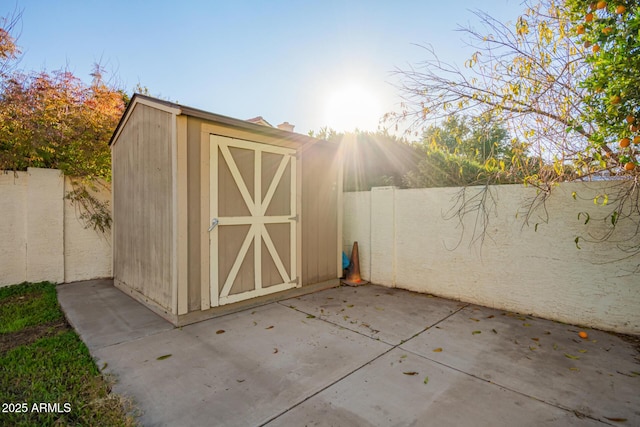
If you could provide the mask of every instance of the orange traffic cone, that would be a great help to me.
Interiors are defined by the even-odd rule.
[[[348,268],[348,272],[345,280],[341,282],[350,286],[358,286],[363,285],[369,283],[363,280],[360,275],[360,274],[358,244],[359,243],[354,242],[350,260],[350,264]]]

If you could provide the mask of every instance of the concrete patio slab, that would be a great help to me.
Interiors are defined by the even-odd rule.
[[[102,347],[136,339],[175,328],[171,324],[137,302],[113,286],[113,280],[92,280],[65,284],[57,287],[58,299],[70,323],[90,349]]]
[[[99,366],[107,362],[106,372],[116,374],[119,379],[113,390],[131,396],[144,412],[140,420],[143,425],[171,425],[192,426],[215,425],[260,425],[288,410],[292,406],[327,387],[391,348],[386,344],[329,324],[278,304],[271,304],[246,312],[238,313],[94,351]]]
[[[640,425],[640,365],[636,359],[637,353],[633,347],[616,336],[605,332],[587,329],[589,339],[582,339],[577,335],[581,328],[547,320],[470,305],[436,326],[402,345],[403,349],[476,377],[545,402],[606,422],[612,419],[626,419],[629,425]]]
[[[378,286],[364,286],[360,287],[340,287],[283,301],[281,303],[367,336],[393,345],[397,345],[441,321],[468,304],[449,300],[445,300],[422,294],[412,294],[412,298],[407,298],[407,292],[403,290]]]
[[[394,349],[333,386],[325,390],[268,424],[269,427],[284,426],[428,426],[532,426],[602,426],[598,421],[577,418],[575,414],[476,378],[400,349]]]
[[[589,340],[579,339],[577,327],[379,286],[332,289],[230,314],[177,329],[103,280],[59,286],[59,301],[68,318],[87,343],[100,368],[117,379],[113,391],[131,398],[142,413],[140,423],[145,426],[198,425],[258,426],[267,425],[352,425],[561,426],[640,425],[640,366],[634,346],[609,333],[588,330]]]

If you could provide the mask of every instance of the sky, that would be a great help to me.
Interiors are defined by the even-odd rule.
[[[131,94],[137,84],[148,88],[152,95],[188,106],[240,119],[261,116],[274,126],[286,121],[296,126],[294,131],[305,134],[327,126],[339,131],[364,130],[375,131],[384,112],[399,111],[400,93],[396,86],[399,82],[393,71],[414,66],[427,57],[421,45],[432,45],[441,60],[462,66],[474,50],[466,46],[464,34],[456,30],[462,25],[479,26],[472,10],[480,9],[501,20],[514,22],[524,10],[520,0],[495,0],[480,2],[470,0],[424,1],[332,1],[245,1],[241,0],[179,1],[3,0],[0,5],[0,16],[6,16],[15,10],[22,11],[18,43],[24,53],[18,67],[26,71],[50,71],[66,68],[88,83],[94,63],[100,63],[106,70],[105,78]]]

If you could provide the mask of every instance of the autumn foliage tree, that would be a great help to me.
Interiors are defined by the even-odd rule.
[[[10,70],[11,61],[16,59],[19,51],[10,33],[15,19],[4,19],[0,34],[0,70],[5,70],[0,75],[0,170],[25,170],[29,167],[56,168],[72,179],[73,189],[66,196],[81,207],[81,215],[88,225],[103,231],[109,228],[111,220],[107,206],[96,199],[90,190],[100,182],[109,182],[111,175],[109,139],[124,110],[126,98],[122,92],[108,85],[103,79],[103,73],[98,65],[94,69],[92,82],[87,85],[69,71],[41,72],[28,73]]]

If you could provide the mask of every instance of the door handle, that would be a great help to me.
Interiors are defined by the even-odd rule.
[[[219,222],[218,218],[213,218],[213,219],[209,228],[208,227],[208,232],[210,232],[217,226]]]

